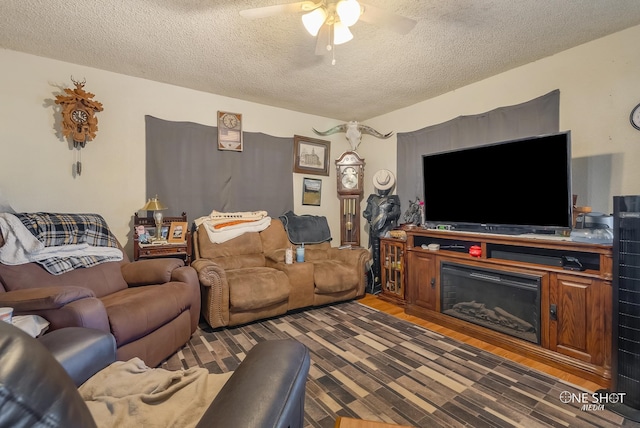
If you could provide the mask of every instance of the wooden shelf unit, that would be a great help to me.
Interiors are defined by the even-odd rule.
[[[473,336],[486,342],[564,370],[608,388],[611,382],[612,265],[612,246],[572,242],[552,235],[525,235],[515,236],[420,229],[407,231],[406,258],[406,313]],[[534,275],[541,278],[540,301],[540,345],[441,313],[440,266],[444,260],[467,266]],[[583,264],[585,270],[568,270],[563,267],[562,256],[575,258]],[[469,255],[470,246],[479,246],[482,252],[480,258]],[[433,243],[441,245],[439,250],[432,251],[422,247]]]
[[[405,241],[393,238],[380,238],[380,266],[381,292],[379,297],[385,300],[404,306],[406,290],[405,269],[406,262],[405,255]]]

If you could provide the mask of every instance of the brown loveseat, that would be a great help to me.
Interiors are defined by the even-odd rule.
[[[305,245],[305,263],[285,264],[285,251],[291,244],[281,221],[273,218],[269,227],[260,232],[248,232],[222,243],[212,243],[201,225],[194,234],[194,260],[192,265],[197,271],[201,286],[203,316],[212,327],[232,326],[283,314],[291,310],[349,300],[364,295],[366,264],[370,257],[369,251],[361,248],[349,249],[339,249],[328,242]]]
[[[179,259],[152,259],[130,262],[125,252],[121,262],[112,261],[85,268],[78,268],[59,275],[52,275],[37,263],[14,265],[0,264],[0,306],[14,307],[14,315],[36,314],[50,322],[49,331],[72,326],[93,328],[112,333],[116,340],[118,360],[127,360],[138,356],[149,366],[156,366],[187,342],[198,325],[200,310],[200,296],[198,279],[194,270]],[[0,247],[5,243],[0,235]]]

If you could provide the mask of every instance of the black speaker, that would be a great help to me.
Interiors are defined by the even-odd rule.
[[[640,195],[634,196],[614,196],[614,209],[613,276],[612,371],[613,375],[612,392],[625,393],[622,403],[612,407],[611,410],[640,423]]]

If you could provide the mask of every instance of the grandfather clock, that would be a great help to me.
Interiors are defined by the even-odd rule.
[[[362,198],[364,181],[363,179],[365,162],[356,152],[350,151],[342,154],[340,158],[335,161],[337,170],[337,191],[340,202],[340,228],[341,246],[345,245],[360,246],[360,203]]]

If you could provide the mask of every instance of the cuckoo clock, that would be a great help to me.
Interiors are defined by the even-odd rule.
[[[95,95],[84,90],[85,80],[79,82],[70,77],[76,88],[74,89],[68,88],[64,89],[65,95],[57,95],[55,103],[61,105],[62,123],[62,133],[64,137],[71,137],[74,147],[78,149],[84,148],[87,142],[95,138],[98,127],[98,120],[94,114],[103,110],[103,107],[101,103],[92,99]],[[78,160],[76,167],[77,174],[81,174],[81,164]]]

